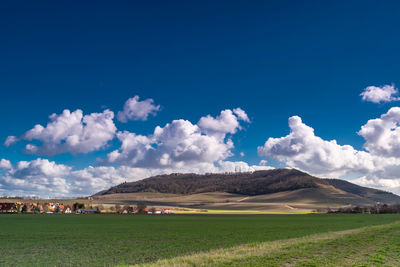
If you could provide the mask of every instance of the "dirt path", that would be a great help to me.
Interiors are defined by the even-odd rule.
[[[238,200],[237,202],[242,202],[250,198],[250,196],[245,197],[243,198]]]

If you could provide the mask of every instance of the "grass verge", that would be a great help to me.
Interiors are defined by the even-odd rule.
[[[191,255],[162,260],[152,263],[137,265],[145,267],[152,266],[156,266],[160,267],[165,266],[399,266],[400,262],[400,222],[396,222],[385,225],[372,226],[336,232],[317,234],[304,237],[276,241],[251,243],[230,248],[223,248],[195,254]]]

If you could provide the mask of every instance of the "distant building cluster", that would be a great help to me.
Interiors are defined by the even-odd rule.
[[[142,204],[139,204],[135,207],[127,205],[121,207],[120,205],[109,205],[108,209],[102,205],[85,207],[84,203],[79,203],[77,202],[72,205],[65,205],[61,203],[35,203],[27,202],[1,203],[0,201],[0,213],[19,213],[50,214],[89,214],[100,213],[129,214],[149,214],[154,215],[173,214],[172,210],[168,208],[149,208]]]
[[[385,214],[389,213],[394,214],[400,214],[400,203],[394,204],[383,204],[378,202],[374,205],[362,207],[356,206],[337,208],[339,209],[333,210],[329,209],[326,213],[353,213],[372,214]]]
[[[0,213],[63,213],[68,214],[72,213],[72,207],[68,205],[64,205],[59,203],[46,203],[44,204],[38,203],[16,202],[14,203],[0,203]]]

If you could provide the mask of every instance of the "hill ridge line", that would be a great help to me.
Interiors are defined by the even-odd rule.
[[[336,179],[324,179],[316,177],[295,169],[288,169],[286,168],[242,173],[234,173],[224,174],[218,173],[214,174],[210,173],[206,174],[180,173],[159,175],[133,182],[123,183],[97,193],[92,197],[99,198],[103,196],[130,193],[152,193],[171,194],[185,196],[189,196],[203,193],[222,192],[243,196],[241,202],[255,196],[275,195],[275,203],[279,198],[278,193],[289,195],[291,203],[296,199],[301,199],[321,203],[338,203],[348,205],[373,205],[378,202],[387,204],[400,203],[400,196],[380,190],[360,186],[344,180]]]

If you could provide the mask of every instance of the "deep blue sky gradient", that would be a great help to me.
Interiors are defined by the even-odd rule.
[[[116,123],[118,128],[146,135],[158,125],[162,126],[174,119],[184,118],[196,123],[200,117],[209,114],[216,116],[222,109],[240,107],[249,114],[252,123],[234,137],[236,160],[240,151],[245,151],[247,163],[258,163],[257,146],[263,145],[268,137],[279,137],[288,134],[287,118],[297,114],[324,139],[336,139],[339,144],[349,144],[360,150],[364,140],[355,133],[367,120],[378,117],[389,109],[391,104],[378,105],[362,102],[359,94],[368,85],[399,84],[400,42],[399,25],[400,1],[226,1],[1,1],[0,6],[0,85],[1,94],[0,113],[0,138],[2,143],[8,135],[19,135],[39,123],[45,126],[51,113],[60,113],[64,109],[82,109],[85,114],[102,111],[106,107],[117,113],[129,97],[152,98],[163,107],[156,117],[144,122]],[[51,158],[59,162],[84,167],[95,162],[95,158],[106,155],[107,150],[78,156],[62,155]],[[37,158],[21,153],[22,144],[7,148],[0,146],[0,156],[15,161]]]

